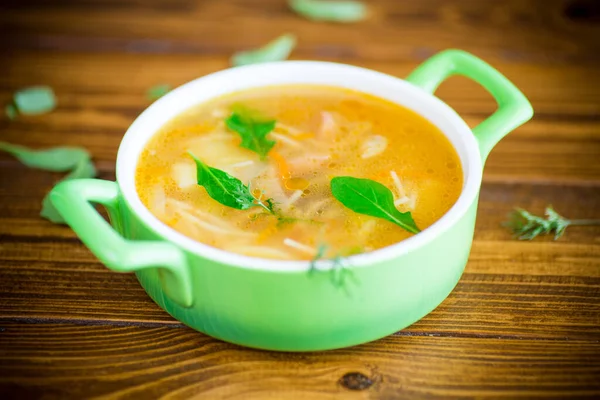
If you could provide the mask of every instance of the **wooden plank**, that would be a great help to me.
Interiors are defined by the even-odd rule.
[[[572,228],[558,242],[544,237],[531,242],[517,242],[499,225],[514,205],[539,213],[549,203],[570,218],[600,218],[600,95],[597,68],[600,55],[598,3],[593,0],[423,0],[419,1],[369,0],[372,14],[367,21],[350,25],[309,22],[291,13],[283,0],[69,0],[60,2],[7,0],[0,5],[0,52],[7,56],[0,65],[0,104],[7,103],[16,89],[37,83],[54,86],[60,106],[50,114],[10,121],[0,116],[2,140],[38,147],[66,144],[86,146],[93,153],[103,179],[114,179],[114,162],[120,138],[131,122],[149,104],[144,91],[158,83],[179,84],[227,67],[230,55],[236,50],[257,46],[285,32],[296,33],[300,41],[291,58],[345,62],[404,77],[424,59],[445,48],[464,48],[492,63],[522,90],[533,103],[537,116],[500,143],[487,161],[473,250],[466,271],[453,293],[435,311],[402,332],[371,344],[325,353],[285,354],[245,349],[208,338],[174,321],[148,298],[133,276],[114,273],[101,266],[70,230],[39,219],[40,200],[61,175],[29,170],[4,153],[0,155],[0,323],[0,398],[201,398],[286,399],[371,398],[600,398],[600,227]],[[473,126],[495,110],[494,102],[482,88],[464,78],[455,78],[442,85],[437,94]]]
[[[572,218],[600,218],[600,188],[593,186],[567,186],[508,184],[488,183],[482,189],[475,242],[466,272],[456,289],[438,309],[406,331],[447,335],[472,334],[508,337],[532,337],[586,339],[597,337],[600,321],[600,227],[569,228],[565,237],[556,242],[548,238],[540,238],[532,242],[515,241],[500,224],[513,206],[520,206],[540,213],[549,202]],[[45,190],[40,173],[24,169],[22,178],[1,193],[0,258],[3,267],[0,271],[0,279],[6,283],[0,290],[0,317],[7,319],[25,319],[101,321],[178,324],[158,308],[146,295],[133,276],[113,273],[101,266],[68,228],[50,224],[38,218],[39,201]]]
[[[461,0],[450,3],[440,0],[431,0],[405,3],[394,0],[371,0],[371,18],[358,24],[317,24],[298,17],[281,0],[230,0],[226,2],[214,0],[198,2],[153,2],[148,6],[131,2],[124,6],[115,2],[70,2],[66,8],[43,2],[30,2],[3,11],[0,18],[6,32],[19,34],[2,44],[9,49],[98,51],[213,54],[256,45],[285,32],[301,33],[302,46],[322,54],[336,54],[354,58],[395,60],[416,55],[422,57],[442,48],[458,47],[487,56],[494,54],[515,60],[534,60],[542,63],[573,61],[594,63],[598,58],[597,27],[572,12],[572,4],[564,0],[553,1],[535,0],[485,1]],[[588,9],[593,13],[594,5],[590,2],[578,2]]]
[[[571,219],[600,219],[600,186],[577,182],[571,185],[556,186],[543,182],[539,184],[521,183],[504,183],[491,181],[484,183],[481,190],[476,238],[484,240],[510,240],[511,234],[499,225],[507,219],[507,214],[515,207],[521,207],[539,215],[543,214],[544,207],[550,204],[560,213]],[[61,237],[74,238],[74,233],[68,228],[51,224],[39,218],[41,200],[59,178],[58,174],[29,169],[14,161],[7,159],[5,163],[0,161],[0,198],[0,235],[18,236],[45,236],[49,238]],[[569,227],[567,235],[559,242],[580,243],[600,243],[600,230],[595,227]],[[109,164],[101,163],[100,179],[114,180],[114,171],[101,170]]]
[[[163,396],[170,399],[211,398],[276,399],[317,399],[346,398],[351,399],[512,398],[578,398],[600,394],[600,344],[596,341],[525,340],[499,340],[494,338],[397,335],[372,343],[348,349],[314,353],[275,353],[243,348],[217,341],[186,328],[89,326],[48,324],[4,324],[0,336],[4,347],[0,354],[0,394],[5,398],[157,398]]]
[[[404,331],[446,336],[461,335],[473,335],[501,337],[568,339],[598,339],[600,319],[600,279],[598,275],[600,251],[596,251],[586,260],[581,260],[576,247],[567,251],[547,251],[546,257],[558,260],[547,264],[545,272],[537,271],[533,276],[526,273],[539,265],[539,256],[525,257],[506,243],[486,243],[488,252],[474,252],[471,263],[454,291],[435,311]],[[146,295],[132,275],[110,273],[98,264],[58,260],[52,262],[34,261],[21,262],[6,260],[0,275],[4,284],[0,292],[0,321],[25,321],[34,320],[99,322],[104,321],[139,323],[161,323],[179,325],[176,321],[157,307]],[[475,272],[481,265],[486,266],[485,256],[493,260],[498,256],[493,250],[501,246],[508,248],[506,259],[497,266],[511,265],[510,273]],[[69,253],[69,248],[56,247],[64,253]],[[571,266],[572,260],[579,265]]]
[[[142,62],[138,56],[58,56],[48,59],[30,55],[11,58],[7,74],[0,74],[0,87],[7,86],[0,96],[8,101],[11,92],[21,86],[36,83],[47,83],[55,88],[59,101],[58,109],[48,115],[19,119],[15,121],[0,120],[0,127],[3,131],[3,140],[38,147],[61,145],[81,145],[88,148],[106,171],[114,171],[114,161],[122,135],[134,119],[149,103],[144,94],[146,89],[159,82],[183,83],[205,73],[223,68],[227,63],[216,60],[206,63],[200,58],[169,56],[168,61],[147,56]],[[526,67],[506,64],[501,67],[529,96],[537,113],[533,120],[504,139],[492,153],[488,160],[485,173],[485,181],[558,182],[576,182],[600,184],[600,164],[596,156],[600,151],[600,121],[596,117],[600,111],[600,95],[588,83],[595,75],[595,68]],[[494,111],[495,106],[490,96],[474,83],[461,79],[453,79],[441,87],[439,96],[456,109],[473,126]],[[397,66],[389,64],[366,64],[372,68],[403,77],[417,62]],[[8,162],[9,156],[0,153],[0,163]],[[138,66],[145,65],[142,72]]]

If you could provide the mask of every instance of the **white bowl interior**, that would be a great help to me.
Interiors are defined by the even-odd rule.
[[[309,262],[260,259],[228,252],[197,242],[177,232],[153,216],[140,200],[135,189],[135,170],[140,155],[147,142],[163,125],[182,112],[216,97],[241,90],[266,86],[290,84],[320,84],[356,90],[383,98],[413,110],[426,118],[440,129],[452,143],[460,158],[464,173],[464,188],[456,204],[441,219],[420,233],[394,245],[371,252],[350,257],[348,264],[352,267],[365,266],[393,258],[425,244],[441,232],[449,228],[465,213],[477,194],[481,183],[482,163],[478,145],[470,129],[454,110],[434,96],[407,82],[391,76],[366,69],[342,64],[310,61],[285,61],[229,69],[208,75],[185,84],[162,97],[143,112],[128,129],[118,151],[116,176],[125,200],[139,217],[153,230],[164,238],[191,252],[216,261],[245,268],[290,272],[309,269]],[[331,268],[332,262],[323,261],[316,264],[319,269]]]

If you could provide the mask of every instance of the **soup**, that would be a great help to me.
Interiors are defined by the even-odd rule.
[[[463,185],[463,174],[459,158],[451,144],[439,129],[415,112],[386,100],[352,90],[318,85],[288,85],[247,90],[227,95],[197,106],[179,115],[160,129],[147,144],[139,159],[136,172],[136,189],[143,203],[161,221],[177,231],[199,242],[227,251],[254,257],[288,260],[308,260],[343,257],[375,250],[397,243],[428,227],[444,215],[458,199]]]

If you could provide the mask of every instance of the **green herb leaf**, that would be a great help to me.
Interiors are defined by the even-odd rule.
[[[71,171],[61,181],[73,179],[92,178],[96,175],[96,170],[90,159],[90,155],[88,151],[82,148],[74,147],[60,147],[36,151],[22,146],[14,145],[0,141],[0,149],[11,154],[28,167],[40,169],[48,171],[60,172]],[[42,209],[40,215],[54,223],[65,223],[61,216],[55,209],[49,199],[48,195],[42,200]]]
[[[77,166],[81,159],[89,159],[90,156],[87,150],[77,147],[59,147],[41,150],[32,150],[23,146],[15,145],[3,142],[0,142],[0,149],[11,154],[28,167],[41,169],[49,171],[62,172],[71,170]]]
[[[362,2],[349,0],[345,1],[325,0],[289,0],[289,5],[292,10],[308,19],[315,21],[346,22],[355,22],[364,19],[367,14],[367,8]]]
[[[260,157],[263,160],[275,144],[275,141],[267,139],[267,134],[271,132],[275,127],[276,123],[275,121],[258,121],[236,112],[226,119],[226,124],[229,129],[238,133],[242,139],[241,146],[257,153]]]
[[[5,106],[5,113],[9,120],[14,120],[18,116],[18,112],[14,104],[9,104]]]
[[[148,99],[153,101],[158,99],[166,94],[171,91],[171,86],[168,84],[160,84],[152,87],[147,91],[146,95]]]
[[[260,206],[272,213],[272,202],[268,199],[266,204],[253,196],[248,186],[244,185],[240,180],[230,175],[224,171],[210,167],[189,152],[195,162],[197,167],[197,183],[205,188],[210,197],[222,204],[229,207],[241,210],[245,210],[256,206]]]
[[[532,214],[525,210],[518,208],[510,214],[510,218],[503,225],[511,230],[519,240],[531,240],[542,234],[550,234],[554,232],[554,241],[562,236],[568,226],[585,226],[600,225],[600,220],[587,219],[577,220],[569,220],[560,215],[551,206],[547,206],[545,212],[546,218],[540,217]]]
[[[260,63],[279,61],[287,59],[292,51],[296,44],[296,39],[294,35],[290,34],[284,34],[261,48],[249,51],[238,52],[233,55],[231,59],[231,64],[234,66],[239,66]]]
[[[48,112],[54,109],[56,105],[56,99],[53,90],[47,86],[36,86],[27,88],[17,91],[14,95],[14,104],[19,113],[23,114],[32,115],[40,114]]]
[[[384,219],[393,223],[412,233],[416,233],[420,232],[414,221],[410,212],[403,213],[397,210],[394,205],[393,194],[387,187],[375,181],[367,179],[361,179],[347,176],[345,177],[336,177],[332,179],[330,185],[333,196],[346,207],[358,213]]]

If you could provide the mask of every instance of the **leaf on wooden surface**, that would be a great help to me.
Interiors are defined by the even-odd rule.
[[[583,220],[569,220],[558,214],[551,206],[547,206],[545,212],[546,218],[541,217],[534,215],[523,209],[518,208],[509,215],[509,220],[502,224],[511,230],[519,240],[531,240],[540,235],[545,235],[554,233],[554,240],[559,239],[564,233],[568,226],[585,226],[600,225],[600,220],[587,219]]]
[[[344,23],[355,22],[362,20],[367,17],[367,8],[365,4],[359,1],[349,0],[342,1],[330,0],[289,0],[289,5],[291,9],[300,15],[308,19],[315,21],[319,21],[340,22]]]
[[[153,101],[156,100],[160,98],[172,90],[171,86],[168,84],[159,84],[152,87],[147,91],[146,95],[148,99]]]
[[[52,89],[47,86],[32,86],[15,92],[13,100],[17,111],[21,114],[30,115],[35,115],[45,113],[53,110],[56,106],[56,98]]]
[[[0,150],[8,152],[28,167],[56,172],[63,172],[70,171],[61,181],[74,179],[91,178],[96,176],[96,170],[91,160],[91,156],[87,150],[77,147],[59,147],[42,150],[32,150],[23,146],[0,142]],[[64,223],[64,220],[51,203],[47,194],[42,201],[42,209],[39,215],[55,223]]]
[[[5,113],[9,120],[14,120],[18,116],[18,112],[15,106],[11,103],[12,104],[7,104],[5,107]]]
[[[82,158],[89,158],[89,152],[85,149],[78,147],[58,147],[41,150],[33,150],[23,146],[11,144],[4,142],[0,142],[0,149],[11,154],[28,167],[57,172],[69,171],[75,167]]]
[[[287,59],[291,53],[296,44],[296,39],[294,35],[290,34],[284,34],[260,48],[254,50],[238,52],[233,55],[231,59],[231,64],[234,66],[240,66],[261,63],[279,61]]]

